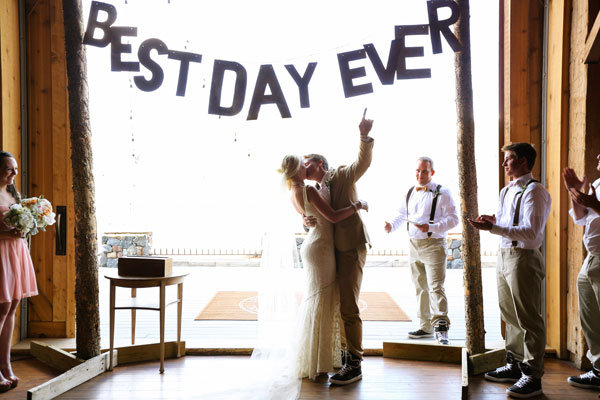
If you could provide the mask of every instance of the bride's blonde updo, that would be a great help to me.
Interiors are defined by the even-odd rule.
[[[286,181],[288,189],[290,189],[292,185],[291,178],[295,176],[300,168],[301,164],[301,161],[299,157],[295,155],[287,155],[282,159],[281,168],[277,171],[283,175]]]

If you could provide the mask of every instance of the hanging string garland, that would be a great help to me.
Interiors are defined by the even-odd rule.
[[[429,35],[433,54],[442,53],[442,35],[454,53],[461,50],[461,45],[449,27],[459,20],[459,8],[453,0],[427,0],[427,7],[429,23],[420,25],[400,25],[394,27],[395,36],[390,45],[386,65],[372,42],[365,44],[359,49],[336,53],[345,98],[373,93],[373,83],[357,84],[357,80],[367,76],[364,66],[352,67],[351,63],[366,59],[370,61],[382,85],[393,85],[396,80],[431,78],[430,68],[410,69],[406,66],[407,58],[424,57],[424,47],[406,46],[406,37]],[[137,37],[137,27],[115,26],[118,14],[116,7],[110,4],[94,1],[91,6],[83,43],[90,46],[105,47],[110,45],[111,71],[140,72],[140,64],[151,73],[150,79],[141,74],[133,77],[134,84],[140,91],[151,92],[161,87],[164,79],[164,68],[150,55],[153,50],[159,55],[179,63],[176,96],[185,97],[189,72],[192,65],[202,63],[203,55],[188,51],[189,39],[184,47],[186,51],[172,50],[160,39],[152,38],[142,41],[137,50],[138,61],[123,61],[122,55],[132,53],[132,45],[122,41],[126,37]],[[234,116],[242,111],[245,101],[248,74],[246,69],[240,62],[214,59],[209,99],[208,113],[220,116]],[[291,118],[292,115],[273,65],[269,63],[260,65],[248,111],[246,120],[257,120],[262,105],[275,104],[282,118]],[[286,64],[285,68],[298,87],[301,108],[310,108],[309,85],[317,67],[318,62],[309,62],[304,69],[299,69],[292,63]],[[232,104],[228,107],[222,104],[223,87],[226,73],[235,75]],[[450,18],[439,20],[438,9],[450,9]],[[108,17],[102,21],[99,17],[101,12]],[[101,37],[94,37],[97,31],[101,33]]]

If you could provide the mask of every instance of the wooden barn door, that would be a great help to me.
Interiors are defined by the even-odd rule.
[[[75,337],[75,317],[74,284],[75,278],[74,261],[73,226],[74,216],[68,116],[68,107],[62,2],[58,0],[26,1],[27,41],[28,120],[29,136],[29,158],[30,174],[29,194],[33,196],[44,195],[62,215],[57,215],[57,224],[32,239],[31,250],[40,294],[29,301],[29,337]],[[62,235],[57,234],[62,229]]]

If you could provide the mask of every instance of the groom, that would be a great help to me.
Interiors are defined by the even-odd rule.
[[[331,384],[345,385],[362,379],[361,362],[363,353],[362,342],[362,323],[359,313],[358,302],[367,250],[365,244],[370,244],[368,235],[361,217],[357,212],[350,217],[334,225],[334,233],[336,268],[336,279],[338,283],[340,292],[340,311],[344,326],[348,354],[341,370],[330,378]],[[305,166],[307,170],[307,180],[321,182],[326,173],[325,184],[329,187],[331,196],[331,205],[333,209],[338,209],[352,205],[358,200],[355,183],[366,171],[371,164],[374,139],[368,136],[374,120],[365,119],[364,115],[359,125],[360,137],[360,148],[358,159],[349,166],[341,166],[334,170],[328,171],[328,165],[326,160],[323,156],[316,154],[311,154],[304,157]],[[304,221],[306,226],[315,226],[315,221],[305,217]]]

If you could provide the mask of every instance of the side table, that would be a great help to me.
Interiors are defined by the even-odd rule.
[[[164,342],[165,320],[165,310],[167,305],[177,303],[177,357],[180,357],[180,351],[179,347],[181,336],[182,299],[183,291],[183,282],[188,273],[178,274],[175,273],[168,276],[162,277],[138,277],[122,276],[114,274],[106,274],[105,278],[110,280],[110,355],[109,370],[112,370],[113,366],[114,333],[115,313],[115,309],[129,309],[132,313],[132,345],[135,340],[135,328],[136,310],[140,309],[160,311],[160,373],[164,373]],[[149,288],[151,287],[159,287],[159,303],[158,307],[150,305],[139,304],[136,300],[136,290],[139,288]],[[115,299],[116,287],[132,288],[132,303],[127,305],[115,307]],[[168,303],[165,300],[165,287],[178,284],[177,299]]]

